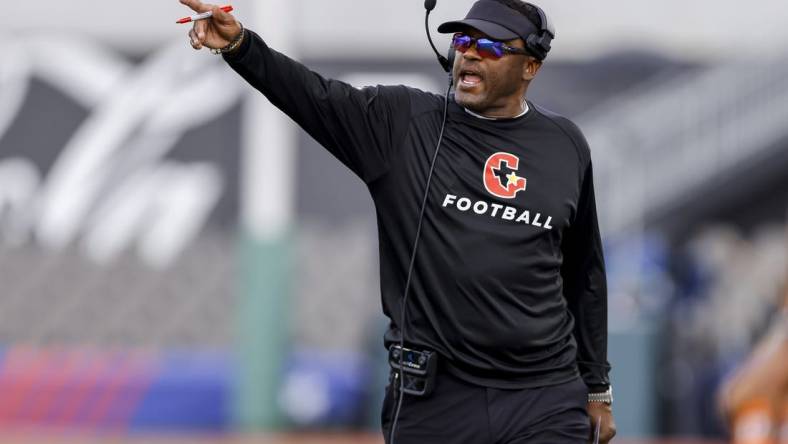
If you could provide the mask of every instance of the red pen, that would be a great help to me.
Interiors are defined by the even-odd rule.
[[[175,22],[178,24],[182,24],[189,23],[194,21],[207,19],[213,16],[212,10],[206,12],[187,17],[182,18]],[[233,5],[227,5],[219,8],[225,12],[229,12],[233,11]]]

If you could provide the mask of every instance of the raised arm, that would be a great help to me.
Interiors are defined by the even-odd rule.
[[[410,92],[405,86],[355,88],[343,82],[324,78],[301,64],[272,49],[254,32],[245,30],[238,49],[223,55],[228,64],[248,82],[267,97],[272,103],[289,116],[321,144],[368,184],[387,172],[389,157],[405,137],[410,119]],[[196,23],[190,35],[195,48],[224,48],[240,36],[241,27],[232,15],[214,6],[201,3],[197,0],[179,0],[197,12],[213,11],[213,18]]]

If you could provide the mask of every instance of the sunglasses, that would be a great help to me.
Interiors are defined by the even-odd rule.
[[[463,54],[475,45],[477,53],[483,58],[498,59],[502,58],[505,54],[515,54],[528,55],[529,53],[525,49],[508,46],[500,41],[496,41],[486,38],[475,38],[462,33],[458,33],[453,36],[452,44],[453,48]]]

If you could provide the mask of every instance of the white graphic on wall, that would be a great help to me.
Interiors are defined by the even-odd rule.
[[[137,66],[92,41],[62,36],[45,36],[21,40],[1,39],[0,52],[6,62],[0,63],[0,139],[8,129],[24,103],[31,77],[35,76],[57,89],[88,110],[88,116],[61,149],[49,173],[44,178],[32,161],[23,157],[0,158],[0,235],[6,245],[17,245],[34,240],[45,248],[57,251],[75,243],[90,257],[100,262],[108,262],[128,248],[134,247],[145,262],[156,267],[167,267],[200,231],[225,189],[222,174],[217,165],[205,162],[185,163],[164,158],[185,132],[217,118],[238,102],[243,87],[237,77],[221,60],[203,53],[197,54],[182,41],[164,47]],[[46,132],[46,122],[41,122],[41,130]]]

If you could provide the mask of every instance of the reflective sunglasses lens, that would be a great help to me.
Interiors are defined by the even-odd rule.
[[[502,43],[494,41],[487,39],[477,39],[477,50],[482,57],[492,58],[497,59],[502,57],[504,53]]]
[[[474,40],[470,37],[465,35],[459,34],[460,35],[455,35],[453,41],[453,45],[456,50],[465,53],[471,46]]]

